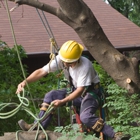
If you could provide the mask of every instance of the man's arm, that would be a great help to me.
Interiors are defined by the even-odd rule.
[[[55,100],[51,103],[56,107],[60,106],[68,102],[73,100],[78,97],[81,96],[81,95],[83,92],[85,88],[86,87],[78,87],[76,90],[66,97],[64,99],[60,100]]]
[[[22,81],[18,86],[16,93],[20,93],[24,87],[25,87],[26,83],[30,83],[34,82],[38,80],[48,74],[47,73],[46,71],[45,71],[41,68],[36,70],[25,79],[27,80]]]

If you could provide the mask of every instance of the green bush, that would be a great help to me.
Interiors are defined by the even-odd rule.
[[[0,41],[0,80],[0,104],[4,103],[17,102],[18,102],[18,99],[16,94],[15,93],[16,89],[18,84],[23,78],[20,66],[18,59],[17,53],[15,47],[11,48],[9,48],[5,42]],[[4,132],[13,131],[18,128],[17,123],[18,116],[14,116],[8,119],[3,119],[5,120],[0,119],[0,123],[1,125],[0,130],[0,134],[1,136]],[[26,57],[26,55],[22,47],[23,46],[19,46],[21,45],[17,46],[19,53],[22,59]],[[4,112],[7,112],[13,109],[15,107],[11,106],[4,109]],[[21,113],[21,117],[23,114],[24,113]],[[25,65],[24,68],[26,68]]]
[[[140,120],[139,114],[140,110],[140,99],[139,101],[140,96],[139,94],[135,94],[131,95],[124,89],[123,89],[117,85],[109,75],[95,62],[94,65],[95,68],[98,73],[101,80],[101,82],[105,90],[106,99],[106,103],[104,104],[104,108],[107,108],[106,117],[106,123],[114,127],[115,131],[121,131],[125,133],[129,133],[131,136],[131,140],[139,140],[140,138],[140,126],[139,128]]]

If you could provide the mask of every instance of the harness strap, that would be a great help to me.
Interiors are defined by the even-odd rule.
[[[82,123],[80,119],[80,117],[78,113],[76,111],[75,107],[72,108],[76,116],[76,121],[79,126],[80,130],[80,132],[83,132]]]
[[[88,92],[97,100],[100,105],[101,105],[101,97],[100,97],[94,92],[92,91]]]
[[[89,94],[90,92],[90,96],[91,94],[94,98],[95,99],[97,100],[100,105],[102,105],[102,98],[100,94],[99,96],[97,92],[96,94],[96,90],[99,90],[99,92],[102,92],[101,89],[100,83],[96,83],[98,84],[93,84],[89,86],[86,87],[81,96],[82,97],[84,98],[88,92]]]
[[[50,104],[44,103],[43,102],[40,106],[39,104],[40,110],[46,111],[48,109],[49,105]]]
[[[73,110],[76,115],[76,120],[78,124],[82,124],[81,119],[80,121],[80,117],[76,111],[76,110],[73,106]]]

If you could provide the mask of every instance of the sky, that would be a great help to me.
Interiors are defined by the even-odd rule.
[[[103,0],[108,4],[109,4],[107,0]]]

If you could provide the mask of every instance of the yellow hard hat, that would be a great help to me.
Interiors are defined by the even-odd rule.
[[[80,57],[84,48],[83,46],[75,41],[70,40],[70,41],[65,42],[60,49],[59,52],[60,59],[65,62],[69,63],[77,61]]]

